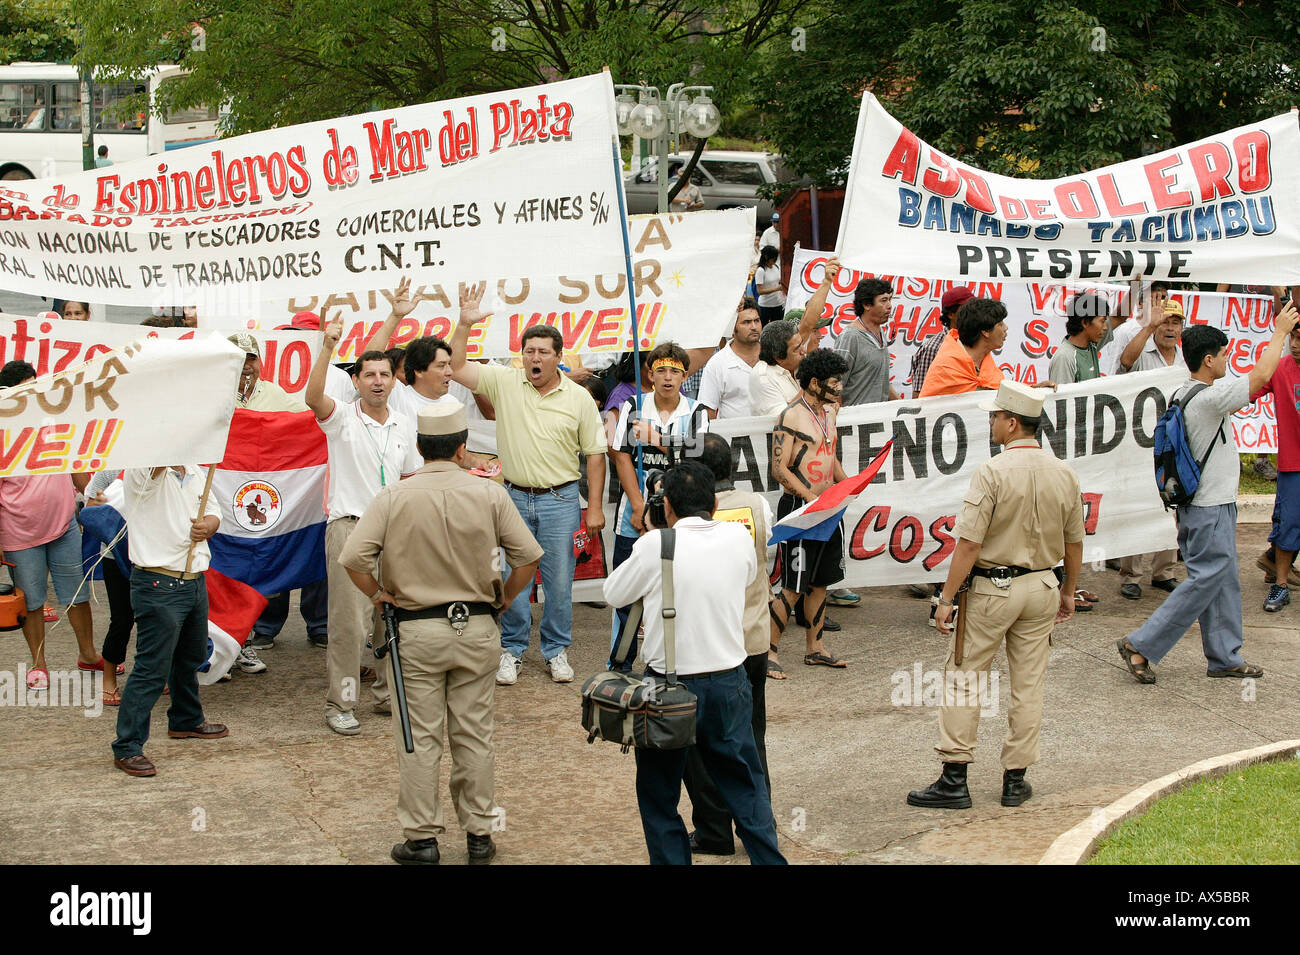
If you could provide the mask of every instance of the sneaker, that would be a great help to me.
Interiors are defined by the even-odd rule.
[[[254,650],[261,650],[270,649],[275,646],[274,636],[254,632],[246,642],[245,646]]]
[[[327,647],[328,643],[328,634],[308,634],[307,639],[309,645],[313,647],[322,648]]]
[[[557,683],[567,683],[573,681],[574,673],[567,660],[567,651],[562,651],[546,663],[551,673],[552,680]]]
[[[849,589],[828,590],[827,599],[827,603],[837,606],[856,606],[860,604],[861,600],[861,596]]]
[[[243,672],[252,674],[266,672],[267,664],[260,660],[255,649],[247,645],[241,649],[236,661],[239,667]]]
[[[360,731],[360,724],[351,712],[344,713],[334,713],[327,716],[325,720],[327,726],[336,733],[347,736],[359,735]]]
[[[1273,613],[1279,612],[1282,608],[1290,603],[1289,588],[1274,584],[1270,587],[1268,595],[1263,604],[1263,611]]]
[[[496,681],[497,685],[514,685],[517,681],[518,670],[522,667],[522,659],[515,656],[507,651],[502,651]]]
[[[1272,482],[1276,482],[1278,477],[1278,473],[1276,468],[1266,456],[1259,456],[1255,460],[1252,466],[1254,473],[1265,480]]]
[[[227,670],[224,674],[219,677],[217,682],[221,683],[233,681],[233,675],[231,670]],[[167,692],[166,687],[163,692]]]

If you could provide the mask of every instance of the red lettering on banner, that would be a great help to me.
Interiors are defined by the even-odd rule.
[[[1100,516],[1102,493],[1085,492],[1081,494],[1084,508],[1084,519],[1085,535],[1091,536],[1095,534]]]
[[[1048,335],[1049,324],[1047,320],[1040,318],[1030,320],[1026,325],[1024,331],[1025,339],[1021,347],[1026,356],[1032,358],[1042,358],[1048,355],[1051,343]]]
[[[886,544],[882,544],[876,548],[867,551],[864,545],[865,535],[870,531],[880,532],[887,528],[891,509],[889,505],[872,505],[859,520],[852,535],[850,546],[850,555],[853,559],[866,560],[876,556],[884,552]]]
[[[886,178],[900,178],[910,185],[916,185],[920,151],[918,138],[909,130],[903,127],[895,144],[881,169],[881,175]]]
[[[967,184],[965,199],[966,204],[980,211],[992,214],[996,213],[996,209],[991,191],[986,181],[979,174],[964,168],[958,168],[957,172]]]
[[[999,200],[1002,211],[1003,218],[1008,221],[1017,221],[1027,218],[1024,204],[1021,201],[1014,198],[1002,196]]]
[[[1272,323],[1272,304],[1264,299],[1232,297],[1227,298],[1226,322],[1229,327],[1235,327],[1244,331],[1252,328],[1261,331],[1269,331]]]
[[[312,355],[305,341],[298,340],[287,343],[277,365],[277,381],[286,392],[293,393],[303,390],[310,374]]]
[[[449,340],[453,334],[454,326],[449,316],[438,316],[427,321],[422,334],[426,337],[435,337]]]
[[[930,526],[930,536],[941,545],[922,562],[926,570],[932,570],[948,558],[955,548],[956,540],[948,532],[954,529],[956,518],[954,514],[935,519]]]
[[[1267,189],[1271,184],[1271,172],[1269,155],[1270,141],[1267,133],[1261,130],[1254,130],[1236,137],[1232,143],[1238,167],[1238,182],[1243,192],[1252,193]]]
[[[35,436],[35,429],[29,426],[23,428],[16,436],[14,431],[7,429],[0,429],[0,475],[9,475],[14,469],[18,460],[22,458],[31,444]]]
[[[522,334],[530,328],[543,322],[543,314],[534,312],[527,319],[521,314],[511,314],[510,319],[510,328],[509,349],[513,354],[522,351]]]
[[[81,348],[81,343],[71,341],[57,340],[52,343],[54,348],[63,352],[62,357],[56,361],[51,371],[55,373],[61,372],[70,367],[80,354]]]
[[[395,120],[390,118],[383,121],[382,130],[377,129],[375,122],[368,122],[362,125],[367,132],[372,168],[369,178],[372,182],[422,170],[427,168],[424,153],[432,148],[430,132],[421,127],[408,132],[396,129]]]
[[[1100,214],[1099,207],[1088,183],[1082,180],[1074,180],[1057,185],[1053,191],[1063,215],[1069,218],[1096,219]]]
[[[919,553],[924,541],[924,533],[923,526],[918,518],[910,514],[901,519],[894,527],[890,535],[889,549],[891,558],[900,563],[909,563]],[[909,541],[905,547],[902,542],[905,534],[909,536]]]
[[[71,446],[70,439],[76,428],[70,424],[44,425],[37,433],[26,462],[26,470],[33,474],[43,474],[56,473],[67,469],[65,458]]]
[[[1098,185],[1101,192],[1103,201],[1109,215],[1114,216],[1124,216],[1147,212],[1148,208],[1145,202],[1141,201],[1126,204],[1120,197],[1113,172],[1098,176]]]
[[[1192,205],[1192,195],[1185,191],[1171,191],[1177,183],[1176,177],[1169,172],[1182,164],[1181,157],[1175,155],[1146,163],[1143,167],[1147,179],[1158,211]]]
[[[1229,365],[1239,375],[1248,376],[1251,371],[1268,345],[1268,341],[1261,341],[1254,343],[1248,338],[1231,338],[1227,350]]]
[[[590,342],[590,348],[595,349],[606,347],[616,347],[619,343],[619,334],[625,310],[620,308],[611,307],[602,309],[596,313],[596,321],[591,331]]]
[[[961,180],[954,169],[947,163],[942,155],[932,148],[929,153],[933,168],[927,169],[922,178],[923,187],[934,193],[945,198],[953,198],[960,189]]]
[[[1188,160],[1197,182],[1200,201],[1207,202],[1222,197],[1232,197],[1234,191],[1228,180],[1233,164],[1227,147],[1218,142],[1209,142],[1188,148]]]
[[[564,342],[564,351],[577,351],[586,350],[581,347],[584,343],[584,334],[591,323],[593,314],[592,310],[588,309],[579,313],[571,312],[565,312],[560,317],[560,329]]]

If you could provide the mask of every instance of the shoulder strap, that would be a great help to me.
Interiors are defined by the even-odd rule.
[[[643,600],[637,600],[630,608],[624,626],[610,660],[611,667],[626,663],[630,664],[634,661],[628,659],[634,639],[640,625],[643,613]]]
[[[673,560],[675,549],[675,529],[669,528],[660,531],[661,541],[662,590],[663,604],[662,611],[665,653],[665,673],[669,685],[677,684],[675,650],[675,619],[673,567]]]
[[[1198,475],[1204,472],[1205,466],[1213,450],[1220,441],[1226,444],[1226,436],[1224,432],[1223,423],[1221,422],[1216,436],[1212,439],[1198,463]],[[1202,381],[1193,384],[1178,402],[1179,407],[1186,413],[1186,408],[1192,399],[1210,386]]]

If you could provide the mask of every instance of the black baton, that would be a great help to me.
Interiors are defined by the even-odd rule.
[[[397,707],[405,751],[409,753],[414,753],[414,747],[400,659],[399,642],[399,634],[395,615],[396,607],[390,603],[384,603],[382,612],[385,626],[386,643],[373,651],[377,659],[391,652],[392,691]]]

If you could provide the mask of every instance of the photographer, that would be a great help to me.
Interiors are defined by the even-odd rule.
[[[757,571],[754,542],[744,528],[732,522],[715,520],[714,474],[704,465],[691,461],[672,469],[664,478],[666,524],[677,532],[674,566],[677,675],[697,699],[696,750],[733,817],[752,864],[783,864],[763,772],[750,723],[753,696],[743,666],[746,657],[743,624],[746,588]],[[637,798],[651,864],[690,864],[690,844],[687,829],[677,810],[688,750],[636,750]],[[662,613],[663,605],[660,531],[650,531],[636,541],[628,558],[606,581],[603,594],[610,605],[623,606],[644,598],[644,654],[649,674],[662,675],[666,669]]]

